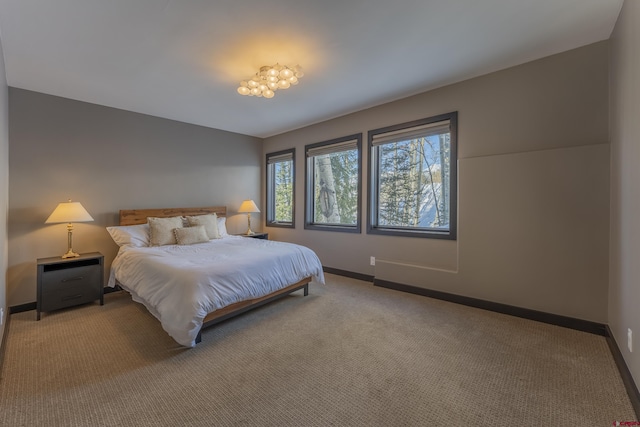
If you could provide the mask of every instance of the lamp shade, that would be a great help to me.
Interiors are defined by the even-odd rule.
[[[84,222],[89,222],[94,220],[82,205],[78,202],[74,202],[70,201],[59,203],[55,209],[45,222],[46,223],[61,223]]]
[[[257,206],[254,202],[253,200],[246,200],[244,201],[243,201],[239,209],[238,208],[238,213],[256,213],[260,212],[260,211]]]

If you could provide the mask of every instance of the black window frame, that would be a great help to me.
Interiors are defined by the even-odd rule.
[[[452,240],[457,240],[457,233],[458,209],[457,205],[458,185],[458,111],[448,113],[377,129],[372,130],[368,132],[368,153],[369,157],[368,168],[368,195],[369,201],[367,205],[367,234],[372,234]],[[374,135],[383,134],[435,123],[449,120],[450,132],[450,180],[449,199],[450,205],[449,209],[450,215],[449,230],[386,226],[377,226],[378,214],[379,161],[376,148],[373,144]]]
[[[361,209],[362,197],[362,166],[363,162],[362,155],[362,144],[363,134],[359,133],[316,143],[307,145],[306,144],[304,153],[305,159],[305,216],[304,229],[313,230],[354,233],[361,233],[362,229],[362,213]],[[313,157],[308,156],[309,149],[311,149],[344,143],[352,140],[356,140],[356,145],[358,161],[356,221],[356,225],[336,224],[320,224],[314,222],[314,196],[315,174],[315,168],[313,164]]]
[[[266,200],[266,216],[265,227],[271,227],[290,228],[295,229],[295,215],[296,211],[295,207],[296,185],[295,173],[296,175],[295,148],[293,148],[265,154],[266,155],[265,159],[266,173],[266,186],[265,190]],[[291,157],[292,167],[292,222],[285,222],[275,221],[275,177],[272,177],[270,171],[270,159],[285,156],[290,154]]]

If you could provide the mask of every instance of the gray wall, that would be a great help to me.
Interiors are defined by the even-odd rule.
[[[10,306],[36,301],[36,258],[62,255],[66,250],[66,228],[65,224],[45,225],[44,221],[60,201],[71,199],[81,202],[96,222],[75,224],[73,249],[80,252],[100,251],[105,254],[108,268],[117,250],[104,227],[117,224],[118,210],[123,209],[227,205],[230,216],[229,232],[240,232],[246,230],[246,215],[234,215],[242,200],[248,197],[260,201],[261,163],[262,153],[261,140],[256,138],[18,89],[9,88],[10,132],[9,159],[11,170],[9,185],[8,244],[8,302]]]
[[[304,244],[314,249],[326,266],[372,275],[376,278],[600,322],[607,322],[609,179],[608,95],[608,45],[606,41],[577,49],[269,138],[265,140],[264,153],[297,146],[296,229],[266,228],[274,238]],[[451,241],[304,230],[304,145],[355,133],[369,130],[452,111],[459,111],[459,196],[458,241]],[[367,199],[365,187],[361,219],[364,225]],[[369,256],[377,257],[376,267],[369,266]],[[364,152],[365,176],[368,156]]]
[[[640,253],[640,102],[640,57],[638,53],[640,49],[640,2],[633,0],[626,0],[610,41],[611,49],[611,233],[609,305],[609,321],[610,327],[636,383],[640,383],[640,312],[638,305],[640,298],[640,263],[638,257]],[[627,328],[632,328],[635,343],[633,354],[627,348]]]
[[[1,41],[0,44],[0,307],[4,312],[3,324],[0,327],[0,344],[2,341],[6,324],[5,320],[8,316],[7,305],[7,278],[8,248],[7,226],[8,216],[9,172],[9,124],[8,89],[6,81],[4,58]]]

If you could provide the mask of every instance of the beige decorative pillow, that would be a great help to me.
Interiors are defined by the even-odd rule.
[[[188,223],[190,227],[201,225],[204,226],[209,239],[217,239],[221,238],[218,228],[218,219],[216,213],[212,214],[209,214],[193,216],[187,216],[186,218]]]
[[[177,241],[173,230],[177,228],[183,228],[182,217],[159,218],[153,217],[149,217],[148,219],[150,239],[151,246],[158,246],[176,244]]]
[[[174,229],[175,237],[179,245],[189,245],[197,243],[207,242],[210,240],[207,234],[205,227],[201,225],[197,226],[182,228],[178,228]]]

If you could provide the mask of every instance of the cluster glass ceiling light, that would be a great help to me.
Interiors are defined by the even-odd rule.
[[[275,96],[275,91],[279,89],[286,89],[293,85],[297,85],[299,80],[303,75],[302,68],[298,65],[293,67],[276,64],[272,66],[262,66],[252,79],[245,81],[241,81],[239,86],[237,92],[242,95],[272,98]]]

